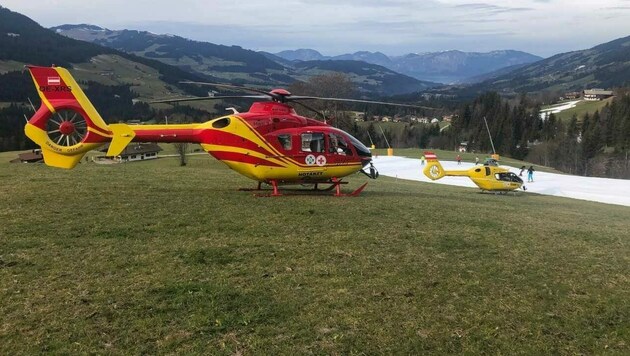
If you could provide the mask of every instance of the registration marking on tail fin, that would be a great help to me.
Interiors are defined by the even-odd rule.
[[[41,147],[45,163],[50,166],[69,169],[77,165],[85,153],[102,145],[112,140],[113,133],[86,96],[68,70],[61,67],[43,67],[26,65],[43,104],[40,107],[27,122],[24,129],[26,136]],[[118,141],[118,146],[124,144],[126,137]],[[120,136],[125,136],[129,132],[123,132]]]
[[[426,160],[437,160],[437,156],[433,152],[425,151],[424,155]]]

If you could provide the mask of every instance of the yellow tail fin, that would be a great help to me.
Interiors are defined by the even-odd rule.
[[[41,147],[45,163],[51,166],[70,169],[76,166],[85,153],[112,140],[113,133],[88,99],[72,76],[66,69],[59,67],[45,67],[27,66],[42,102],[40,107],[26,125],[24,134]]]
[[[436,180],[441,178],[445,176],[445,172],[442,166],[438,160],[436,155],[432,152],[426,151],[424,154],[426,161],[427,159],[427,164],[423,171],[423,172],[428,178],[432,180]]]

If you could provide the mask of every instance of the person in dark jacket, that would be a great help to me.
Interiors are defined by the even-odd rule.
[[[530,166],[528,170],[527,169],[528,175],[528,182],[533,182],[533,176],[534,170],[533,166]]]

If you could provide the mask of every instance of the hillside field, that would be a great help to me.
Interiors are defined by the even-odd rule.
[[[236,189],[255,185],[208,156],[191,156],[188,166],[179,168],[176,157],[108,166],[84,163],[69,172],[40,165],[6,163],[16,154],[0,152],[0,354],[175,353],[232,354],[624,354],[630,353],[630,240],[628,236],[630,208],[533,194],[503,196],[480,194],[478,190],[380,177],[357,198],[310,196],[258,198]],[[354,189],[368,179],[360,174],[350,178],[347,190]]]
[[[609,98],[604,100],[598,101],[590,101],[582,100],[577,103],[575,107],[567,109],[555,114],[556,118],[563,121],[569,121],[573,115],[577,115],[577,116],[580,121],[587,112],[591,116],[595,111],[599,111],[603,108],[608,104],[612,103],[613,98]],[[550,108],[556,105],[542,107],[544,109]]]

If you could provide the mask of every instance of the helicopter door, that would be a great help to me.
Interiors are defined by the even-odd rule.
[[[328,153],[331,155],[342,155],[340,156],[352,155],[352,152],[350,148],[344,137],[338,134],[334,133],[328,133]]]
[[[323,133],[304,133],[301,135],[302,141],[302,152],[309,152],[314,154],[321,153],[325,153],[325,142]]]
[[[324,133],[318,132],[301,133],[301,151],[298,159],[308,166],[321,167],[326,165],[327,161],[325,139]]]

